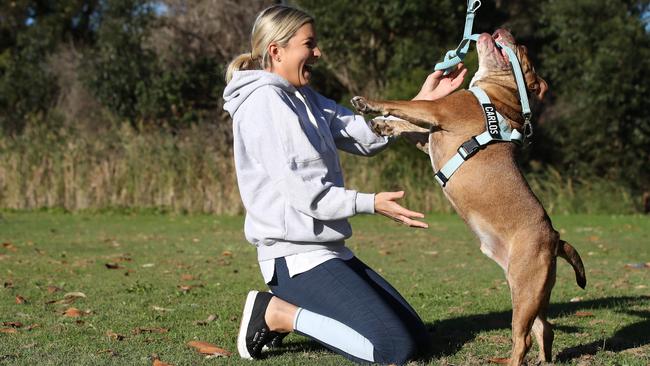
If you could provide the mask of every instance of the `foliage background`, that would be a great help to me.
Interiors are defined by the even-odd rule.
[[[0,207],[22,209],[61,207],[70,210],[121,207],[151,207],[176,211],[229,213],[242,212],[232,165],[230,118],[221,108],[225,66],[234,56],[249,49],[249,33],[256,14],[274,1],[252,0],[155,0],[19,0],[0,3]],[[502,1],[484,1],[473,29],[488,32],[505,25],[531,51],[537,70],[552,86],[545,102],[535,108],[535,143],[522,153],[521,163],[534,189],[551,212],[631,212],[643,210],[642,194],[650,190],[650,123],[649,117],[650,59],[647,0],[582,0]],[[332,1],[298,0],[289,2],[314,14],[324,56],[316,70],[314,89],[345,104],[356,94],[389,98],[411,98],[437,60],[460,40],[466,3],[449,0]],[[449,212],[450,208],[433,182],[427,156],[400,143],[377,160],[344,156],[347,185],[365,191],[407,189],[407,204],[418,210]],[[476,70],[475,54],[466,59],[469,70]]]

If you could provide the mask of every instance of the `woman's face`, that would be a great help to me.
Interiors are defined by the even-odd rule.
[[[317,45],[316,35],[313,24],[308,23],[303,25],[289,41],[286,47],[277,47],[270,46],[271,64],[269,71],[279,74],[296,87],[307,85],[311,79],[312,71],[312,66],[317,60],[321,56],[321,52]]]

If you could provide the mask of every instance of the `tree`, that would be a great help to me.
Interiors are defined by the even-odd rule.
[[[570,175],[586,176],[595,175],[618,180],[634,188],[648,188],[650,181],[650,117],[646,114],[650,109],[650,51],[650,37],[641,20],[641,13],[647,6],[647,2],[621,0],[605,2],[594,0],[576,0],[571,2],[549,1],[542,6],[542,33],[547,39],[542,50],[543,68],[554,91],[554,106],[543,127],[553,143],[548,150],[539,150],[550,163],[560,166]]]

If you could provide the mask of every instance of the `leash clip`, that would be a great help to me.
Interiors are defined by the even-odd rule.
[[[480,8],[482,4],[480,0],[473,0],[475,1],[469,0],[468,5],[468,13],[474,13]]]
[[[524,119],[525,119],[523,126],[523,130],[524,140],[527,144],[524,146],[528,146],[532,143],[531,139],[533,135],[533,129],[531,121],[531,114],[529,113],[524,115]]]

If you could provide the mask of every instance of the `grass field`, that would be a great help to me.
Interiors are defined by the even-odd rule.
[[[57,212],[1,212],[0,217],[0,285],[0,364],[21,365],[149,365],[154,355],[172,365],[253,365],[234,356],[208,359],[186,345],[191,340],[207,341],[236,353],[235,341],[242,304],[249,289],[265,289],[256,262],[254,249],[242,238],[242,217],[164,215],[141,213],[68,214]],[[352,220],[355,234],[348,244],[360,258],[384,275],[410,301],[431,329],[433,341],[429,358],[413,364],[470,365],[488,364],[491,358],[507,357],[510,349],[510,298],[501,268],[480,253],[476,239],[455,215],[428,215],[429,230],[411,230],[379,217],[359,217]],[[579,250],[587,270],[588,284],[586,292],[577,287],[570,265],[560,260],[549,318],[555,325],[554,357],[558,364],[601,365],[650,365],[650,268],[643,265],[650,261],[650,218],[639,216],[572,216],[554,216],[555,227]],[[286,348],[256,365],[346,364],[350,363],[300,336],[288,336]],[[528,358],[537,356],[535,345]]]

